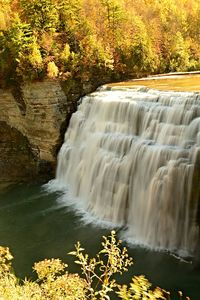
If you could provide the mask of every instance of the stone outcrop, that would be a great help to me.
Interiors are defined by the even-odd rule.
[[[72,103],[67,98],[61,87],[60,82],[47,80],[47,81],[32,83],[27,83],[20,87],[20,93],[16,94],[11,90],[0,90],[0,100],[1,104],[0,109],[0,146],[1,150],[0,155],[0,182],[4,182],[9,181],[9,173],[11,182],[23,181],[38,176],[48,178],[52,177],[55,168],[57,151],[61,143],[61,135],[62,127],[65,127],[66,114],[71,114],[71,107]]]
[[[80,97],[95,90],[100,85],[110,81],[110,78],[94,78],[86,83],[76,79],[70,79],[65,82],[53,80],[47,80],[29,83],[25,83],[20,86],[16,86],[9,89],[0,89],[0,124],[1,128],[0,133],[0,182],[14,183],[33,180],[46,181],[55,176],[55,171],[57,154],[63,141],[65,132],[69,122],[71,115],[77,108],[77,102]]]

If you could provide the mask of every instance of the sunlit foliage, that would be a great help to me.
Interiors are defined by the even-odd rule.
[[[200,66],[200,0],[71,0],[35,0],[31,1],[21,0],[0,0],[0,81],[41,79],[48,75],[48,64],[53,61],[58,69],[57,75],[62,79],[66,77],[77,78],[84,81],[96,76],[108,76],[113,79],[118,79],[126,77],[138,77],[148,74],[175,71],[183,71],[198,70]]]
[[[94,258],[90,258],[89,256],[81,246],[79,242],[75,245],[75,250],[69,254],[76,256],[75,263],[79,265],[81,270],[80,275],[68,273],[66,264],[59,259],[48,259],[34,264],[33,270],[37,273],[37,279],[34,281],[27,280],[21,281],[14,275],[11,262],[13,258],[8,248],[0,247],[0,298],[6,300],[51,300],[96,300],[115,299],[117,295],[118,299],[129,300],[166,299],[170,300],[170,293],[157,287],[153,289],[150,282],[142,275],[133,277],[129,287],[118,283],[114,277],[117,274],[123,274],[133,262],[129,256],[126,248],[121,247],[121,241],[116,240],[116,233],[112,231],[110,237],[103,237],[102,248]],[[180,299],[183,299],[183,295],[179,291]]]

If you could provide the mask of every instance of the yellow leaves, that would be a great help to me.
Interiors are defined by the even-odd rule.
[[[8,247],[1,247],[0,245],[0,263],[5,263],[3,262],[9,261],[13,259],[13,257],[10,252]]]
[[[131,289],[137,293],[135,294],[142,294],[142,292],[146,291],[150,288],[151,284],[149,282],[145,277],[146,276],[140,275],[142,276],[136,276],[132,279],[133,281],[130,285]]]
[[[41,280],[48,279],[52,280],[55,279],[56,276],[64,271],[67,265],[66,265],[59,259],[44,259],[46,260],[36,263],[35,263],[33,268],[37,273],[39,279]]]
[[[149,300],[163,299],[167,299],[164,295],[164,291],[163,291],[158,287],[153,290],[151,288],[151,283],[145,278],[146,277],[142,275],[140,276],[136,276],[132,279],[132,283],[130,283],[130,287],[126,287],[128,285],[118,286],[119,290],[117,293],[121,299],[126,300],[131,300],[133,299],[138,300],[142,300],[140,299],[146,300],[151,299]]]
[[[7,300],[54,300],[58,299],[63,300],[85,300],[86,298],[87,285],[86,281],[76,274],[69,274],[65,271],[66,265],[59,259],[46,259],[43,261],[39,262],[34,265],[34,270],[37,272],[39,280],[33,282],[28,280],[23,281],[25,282],[20,282],[11,271],[10,266],[8,262],[12,257],[10,253],[8,248],[0,247],[0,267],[2,263],[4,266],[4,268],[0,268],[0,299]]]
[[[1,0],[0,1],[0,30],[7,30],[10,24],[11,10],[9,1]]]
[[[7,26],[6,25],[6,20],[5,15],[1,10],[0,12],[0,30],[5,30]]]
[[[55,63],[52,61],[48,63],[47,68],[47,75],[50,79],[54,79],[58,76],[59,72],[59,70]]]
[[[31,64],[34,68],[38,68],[42,67],[43,60],[42,59],[41,53],[39,49],[39,47],[36,42],[35,40],[32,45],[31,44],[30,49],[29,60]]]
[[[56,295],[58,298],[59,294],[63,297],[62,299],[70,300],[85,299],[85,294],[87,286],[86,281],[83,279],[77,274],[66,274],[62,276],[59,276],[53,283],[51,289],[57,291]]]
[[[70,52],[70,47],[68,43],[66,43],[64,47],[63,52],[61,54],[61,59],[65,61],[68,61],[69,58],[71,53]]]
[[[88,254],[85,254],[84,251],[79,242],[75,246],[76,251],[69,254],[75,255],[78,259],[74,263],[81,265],[82,274],[83,274],[88,285],[88,290],[90,291],[90,295],[93,300],[96,296],[100,296],[100,299],[110,299],[108,294],[116,289],[117,284],[113,278],[114,274],[121,273],[127,270],[127,267],[133,263],[131,258],[128,256],[126,247],[120,248],[121,241],[117,241],[115,231],[112,231],[110,236],[108,237],[103,236],[103,240],[102,244],[103,248],[96,256],[95,258],[89,258]]]
[[[199,45],[200,36],[199,31],[200,9],[199,0],[139,0],[135,1],[127,0],[67,0],[57,1],[45,0],[21,1],[0,0],[0,38],[3,42],[0,51],[0,61],[4,66],[2,77],[8,74],[26,79],[34,79],[47,76],[53,79],[59,77],[65,81],[72,75],[87,82],[95,74],[103,76],[113,74],[116,78],[122,76],[139,76],[152,73],[179,70],[198,70],[200,62],[199,58],[200,54],[195,44]],[[173,54],[170,43],[171,37],[175,37],[178,32],[182,34],[184,46],[190,40],[189,47],[185,47],[184,53]],[[14,62],[10,64],[10,56]],[[46,73],[44,68],[48,62]],[[33,43],[33,37],[37,42]]]
[[[13,257],[10,252],[8,247],[1,247],[0,245],[0,274],[4,272],[9,272],[11,269],[11,265],[10,261],[14,258]]]
[[[103,249],[97,254],[95,258],[90,258],[84,251],[79,242],[75,246],[75,251],[70,252],[71,255],[75,255],[78,260],[74,262],[81,264],[82,276],[75,274],[69,274],[66,270],[67,265],[63,263],[60,259],[46,259],[35,264],[33,268],[36,272],[39,278],[35,281],[26,280],[21,283],[11,271],[10,261],[13,257],[10,253],[8,248],[0,247],[0,299],[11,300],[84,300],[111,300],[110,295],[116,295],[123,300],[159,300],[163,299],[170,300],[170,293],[157,287],[152,290],[151,283],[143,275],[139,276],[134,276],[129,286],[117,284],[116,280],[112,278],[116,273],[120,273],[126,270],[126,267],[132,265],[132,259],[128,256],[126,247],[121,249],[121,242],[116,239],[115,231],[112,231],[110,236],[104,237],[102,243]],[[179,291],[179,295],[183,300],[183,294]]]

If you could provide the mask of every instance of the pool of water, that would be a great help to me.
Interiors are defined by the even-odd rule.
[[[59,197],[59,193],[47,193],[44,188],[36,185],[32,186],[18,185],[6,192],[0,192],[0,245],[9,247],[14,256],[14,266],[17,275],[22,278],[27,277],[33,277],[32,268],[34,262],[39,261],[45,258],[58,257],[69,263],[71,272],[78,271],[77,266],[72,263],[73,258],[66,253],[74,249],[74,244],[79,241],[90,255],[94,255],[99,250],[102,235],[108,235],[110,230],[101,228],[92,224],[85,224],[77,214],[63,202],[58,201]],[[135,275],[144,274],[154,284],[171,291],[183,290],[184,294],[189,296],[194,300],[200,300],[200,266],[199,259],[196,258],[192,261],[186,262],[179,259],[168,253],[158,252],[136,247],[131,247],[127,245],[129,254],[134,258],[134,265],[130,269],[120,280],[125,283],[129,282],[131,277]],[[174,295],[173,299],[179,299]]]

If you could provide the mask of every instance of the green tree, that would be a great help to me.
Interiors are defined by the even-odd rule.
[[[148,35],[146,27],[144,23],[141,18],[135,15],[132,20],[133,32],[133,36],[123,42],[120,49],[118,50],[120,54],[121,60],[127,73],[133,76],[140,76],[143,74],[151,73],[156,71],[158,67],[159,62],[157,54],[153,46],[150,38]]]
[[[177,32],[173,37],[170,52],[170,60],[169,65],[170,71],[186,71],[190,66],[190,60],[189,62],[190,57],[189,48],[186,41],[184,40],[182,35],[181,32]]]
[[[104,9],[106,20],[105,19],[106,24],[105,28],[107,29],[107,38],[113,50],[123,34],[122,30],[124,22],[126,18],[126,14],[124,9],[123,8],[123,1],[115,0],[100,0]]]
[[[18,15],[15,15],[12,21],[12,25],[7,30],[0,34],[0,61],[1,73],[5,75],[9,80],[13,80],[16,78],[19,66],[26,56],[28,59],[28,50],[34,39],[33,36],[32,30],[29,24],[27,24],[21,21]]]
[[[0,71],[1,81],[5,81],[5,78],[16,79],[39,79],[48,75],[47,66],[49,62],[54,62],[59,70],[58,74],[62,79],[71,77],[83,80],[90,80],[95,74],[119,79],[123,77],[138,76],[158,72],[198,70],[200,66],[200,4],[199,0],[100,0],[0,0]]]
[[[22,15],[25,21],[30,24],[32,28],[38,31],[50,31],[55,32],[57,28],[58,24],[59,17],[58,15],[58,11],[55,4],[54,4],[52,0],[31,0],[33,1],[20,0],[20,3],[22,11]]]
[[[74,31],[77,27],[78,25],[81,21],[82,9],[83,5],[83,1],[81,0],[60,0],[62,1],[57,1],[57,5],[59,13],[60,22],[61,30],[72,31]]]

